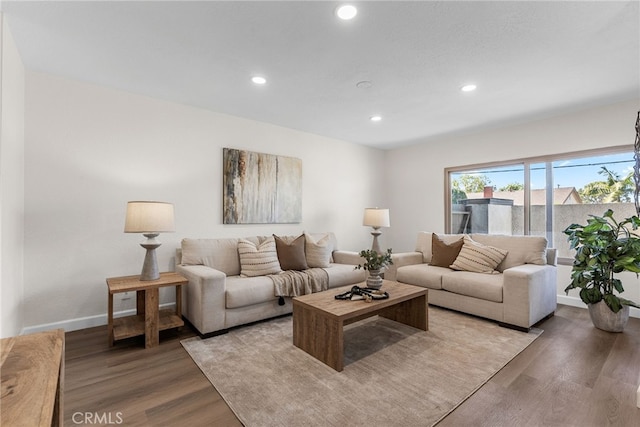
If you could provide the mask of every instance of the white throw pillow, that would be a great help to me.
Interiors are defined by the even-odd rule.
[[[508,252],[491,246],[484,245],[474,241],[469,237],[465,235],[463,246],[454,262],[449,268],[456,270],[485,273],[498,273],[494,270],[506,256]]]
[[[246,239],[239,239],[238,244],[238,252],[240,257],[241,271],[241,276],[252,277],[279,273],[282,271],[278,260],[276,247],[274,238],[270,237],[258,245]]]
[[[329,234],[326,234],[321,238],[316,241],[309,233],[305,233],[305,252],[307,264],[310,268],[326,268],[330,266],[330,260],[333,249]]]

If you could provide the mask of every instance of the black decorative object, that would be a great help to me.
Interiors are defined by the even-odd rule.
[[[389,294],[380,290],[371,288],[361,288],[357,285],[352,287],[349,291],[336,295],[335,294],[335,299],[342,300],[365,300],[366,302],[370,302],[373,300],[389,299]]]

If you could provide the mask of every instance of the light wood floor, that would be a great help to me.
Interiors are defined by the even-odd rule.
[[[594,328],[586,310],[559,305],[555,316],[537,325],[546,331],[537,340],[445,419],[438,426],[619,426],[640,427],[640,410],[636,406],[636,393],[640,380],[640,319],[631,319],[624,332],[620,334],[605,333]],[[166,426],[237,426],[241,425],[224,401],[180,345],[180,340],[195,335],[187,326],[181,331],[166,331],[161,334],[160,347],[145,350],[143,337],[120,341],[110,349],[107,344],[107,330],[104,326],[66,333],[65,426],[82,425]]]

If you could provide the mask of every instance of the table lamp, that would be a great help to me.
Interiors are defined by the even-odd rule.
[[[378,237],[382,233],[378,230],[382,227],[389,227],[390,225],[389,209],[371,208],[365,208],[364,214],[363,225],[372,227],[374,229],[371,233],[373,237],[372,250],[374,250],[380,254],[381,252],[380,247],[378,241]]]
[[[127,207],[124,233],[141,233],[148,239],[140,244],[146,251],[144,262],[140,279],[142,281],[147,281],[156,280],[160,278],[155,249],[162,244],[156,238],[160,232],[171,232],[175,231],[174,222],[174,206],[170,203],[150,201],[129,201]]]

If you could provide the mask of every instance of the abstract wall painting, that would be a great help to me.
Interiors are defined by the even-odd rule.
[[[302,215],[302,161],[296,158],[228,148],[223,148],[223,224],[230,224],[300,223]]]

